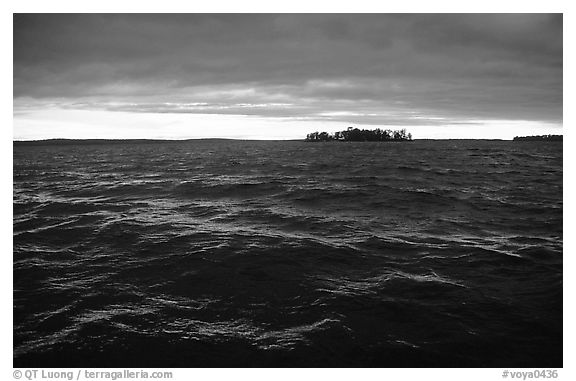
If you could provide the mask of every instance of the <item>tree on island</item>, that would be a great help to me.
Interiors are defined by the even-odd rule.
[[[396,130],[388,130],[390,129],[383,130],[379,128],[372,130],[361,129],[350,127],[346,130],[342,131],[338,131],[333,134],[325,132],[315,132],[307,134],[305,141],[311,142],[328,141],[336,140],[337,141],[412,141],[412,133],[407,133],[406,129]]]

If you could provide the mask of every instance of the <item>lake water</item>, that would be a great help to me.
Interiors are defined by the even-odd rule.
[[[324,143],[208,140],[200,141],[82,145],[14,145],[13,182],[14,367],[234,367],[562,367],[563,143],[492,141],[417,141],[409,143]]]

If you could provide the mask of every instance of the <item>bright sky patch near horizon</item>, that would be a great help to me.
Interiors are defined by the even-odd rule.
[[[14,123],[13,138],[19,140],[58,138],[145,138],[176,139],[216,137],[246,139],[298,139],[313,131],[336,131],[348,127],[406,129],[417,138],[511,138],[517,135],[562,133],[563,47],[562,14],[82,14],[14,14]]]

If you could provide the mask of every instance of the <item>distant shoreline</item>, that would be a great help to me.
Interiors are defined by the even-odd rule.
[[[531,136],[518,136],[514,137],[513,141],[528,141],[547,142],[562,142],[563,140],[563,135],[533,135]]]
[[[143,144],[166,143],[173,143],[223,141],[268,142],[307,142],[303,139],[246,139],[224,138],[198,138],[194,139],[50,139],[28,140],[13,140],[13,145],[17,146],[30,145],[87,145],[110,144]],[[482,139],[459,138],[443,138],[439,139],[429,138],[418,138],[411,142],[426,141],[495,141],[510,142],[514,141],[513,139],[481,138]],[[387,143],[385,142],[358,142],[340,141],[343,143]],[[327,143],[325,142],[315,142],[318,143]],[[389,142],[394,144],[394,141]]]

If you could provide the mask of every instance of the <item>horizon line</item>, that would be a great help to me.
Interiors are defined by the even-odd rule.
[[[211,137],[204,137],[202,138],[184,138],[180,139],[176,138],[57,138],[35,139],[12,139],[13,143],[34,142],[45,142],[68,141],[90,142],[91,141],[127,141],[170,142],[199,141],[197,140],[225,140],[248,141],[306,141],[306,138],[282,139],[265,139],[245,138]],[[563,134],[547,134],[543,135],[518,135],[511,139],[497,138],[415,138],[411,141],[420,140],[488,140],[492,141],[496,140],[501,141],[513,141],[514,138],[521,137],[554,136],[563,136]]]
[[[162,142],[180,142],[206,140],[223,140],[246,141],[306,141],[305,138],[287,139],[266,139],[244,138],[232,138],[210,137],[204,138],[185,138],[181,139],[167,138],[57,138],[35,139],[13,139],[13,143],[36,142],[76,141],[82,142],[99,141],[120,141],[118,142],[135,141]],[[413,138],[412,141],[421,140],[486,140],[511,141],[514,139],[492,138]],[[558,136],[563,136],[563,134],[559,134]],[[535,135],[527,135],[530,136],[537,136]]]

